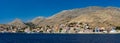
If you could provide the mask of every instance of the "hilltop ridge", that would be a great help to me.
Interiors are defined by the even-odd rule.
[[[72,9],[68,10],[64,10],[60,12],[55,14],[52,16],[47,18],[43,17],[39,16],[41,17],[37,17],[30,21],[32,22],[32,23],[39,26],[46,25],[51,25],[62,24],[74,22],[81,22],[85,23],[85,22],[89,23],[93,26],[98,25],[99,26],[103,24],[103,26],[113,25],[114,26],[119,26],[120,25],[119,20],[120,22],[119,17],[120,19],[120,15],[119,11],[120,13],[120,8],[116,7],[110,7],[112,6],[107,7],[93,6],[88,6],[90,7],[80,8]],[[21,24],[25,25],[22,23],[21,23]]]

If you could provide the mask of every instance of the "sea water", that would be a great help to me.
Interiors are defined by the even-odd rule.
[[[0,33],[0,43],[120,43],[120,34],[46,34],[42,33],[34,34],[20,33]]]

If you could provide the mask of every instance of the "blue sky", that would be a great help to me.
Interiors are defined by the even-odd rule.
[[[63,10],[71,9],[76,8],[82,8],[80,7],[84,8],[82,7],[93,6],[103,6],[103,7],[107,6],[111,6],[120,7],[120,2],[119,4],[120,1],[118,0],[0,0],[0,24],[2,24],[10,22],[16,18],[19,18],[23,20],[24,21],[28,21],[34,18],[39,16],[43,16],[48,17],[53,15]]]

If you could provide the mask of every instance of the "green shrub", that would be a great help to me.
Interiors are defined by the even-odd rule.
[[[117,25],[116,30],[120,30],[120,26],[118,26]]]

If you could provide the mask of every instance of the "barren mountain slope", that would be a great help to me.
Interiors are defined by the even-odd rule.
[[[116,26],[120,26],[120,22],[119,24],[120,20],[120,10],[118,9],[107,8],[103,10],[99,10],[95,12],[92,12],[80,15],[80,16],[71,20],[70,23],[73,22],[79,22],[84,23],[88,23],[93,26],[111,26],[109,25]]]
[[[41,21],[39,25],[52,25],[59,24],[66,23],[73,19],[74,18],[75,18],[81,15],[82,14],[88,13],[91,12],[95,12],[95,11],[104,9],[105,8],[94,6],[90,7],[82,8],[80,8],[68,10],[64,10],[59,13],[56,14],[50,17],[42,22]]]

